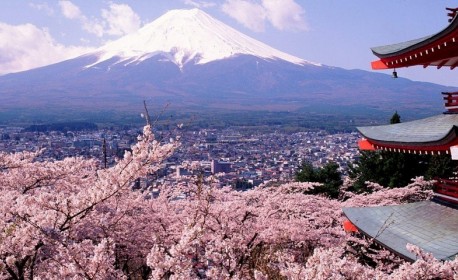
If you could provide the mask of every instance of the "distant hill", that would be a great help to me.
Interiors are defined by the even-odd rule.
[[[31,132],[37,132],[58,131],[64,132],[71,131],[96,131],[98,128],[96,124],[87,122],[63,122],[61,123],[54,123],[38,125],[31,125],[25,128],[24,131]]]
[[[309,62],[274,49],[235,30],[197,9],[171,11],[136,32],[104,46],[93,52],[73,59],[23,72],[0,76],[0,120],[53,118],[61,121],[70,120],[85,121],[93,119],[117,119],[124,115],[137,115],[142,112],[143,100],[158,107],[169,102],[171,111],[183,111],[228,110],[318,112],[341,110],[351,113],[363,110],[390,111],[396,110],[410,114],[429,115],[441,112],[443,108],[440,92],[455,89],[435,84],[411,81],[403,78],[392,79],[389,75],[358,70],[348,70]]]

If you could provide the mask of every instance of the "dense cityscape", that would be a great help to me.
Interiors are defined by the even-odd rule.
[[[317,168],[331,161],[338,164],[342,173],[347,171],[349,163],[354,161],[358,155],[357,142],[358,134],[354,132],[331,134],[323,130],[319,130],[291,133],[278,131],[268,132],[257,132],[247,131],[242,128],[233,127],[224,129],[179,130],[174,137],[179,137],[181,146],[167,162],[160,171],[148,180],[142,180],[143,187],[163,183],[165,179],[170,181],[185,180],[196,171],[206,175],[218,173],[220,177],[221,185],[233,185],[237,181],[243,181],[255,186],[270,180],[287,181],[293,179],[295,174],[304,162],[312,163]],[[0,150],[9,153],[14,152],[43,150],[38,160],[61,159],[71,156],[81,156],[87,158],[96,158],[109,166],[114,164],[117,158],[121,157],[124,151],[129,149],[140,133],[140,129],[118,128],[76,131],[51,131],[37,132],[28,131],[21,127],[15,127],[5,126],[0,128]],[[169,132],[156,131],[157,138],[168,141],[171,136]],[[188,169],[192,165],[194,170]]]

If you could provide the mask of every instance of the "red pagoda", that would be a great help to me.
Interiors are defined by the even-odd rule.
[[[447,179],[437,179],[433,200],[394,206],[351,208],[343,208],[344,213],[351,222],[358,230],[371,237],[384,246],[407,259],[414,261],[417,257],[406,249],[407,244],[417,245],[425,251],[431,253],[438,259],[454,259],[458,253],[458,181]],[[389,125],[365,127],[357,127],[363,138],[358,144],[361,150],[384,150],[394,152],[422,154],[446,154],[451,156],[453,160],[458,160],[458,92],[442,92],[446,110],[443,114],[424,119],[408,122]],[[422,65],[424,67],[435,66],[439,69],[443,67],[449,67],[453,69],[458,66],[458,8],[448,8],[449,25],[444,29],[436,34],[413,40],[396,44],[372,48],[372,52],[380,59],[371,63],[373,69],[394,69],[393,76],[397,77],[396,68]]]

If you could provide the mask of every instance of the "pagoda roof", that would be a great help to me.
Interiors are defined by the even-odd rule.
[[[360,133],[367,139],[388,143],[407,143],[411,145],[422,145],[428,143],[436,143],[451,140],[449,139],[457,136],[455,132],[458,125],[458,114],[443,114],[423,119],[407,122],[395,124],[377,126],[357,127]]]
[[[440,68],[444,66],[448,66],[452,69],[458,66],[458,17],[455,11],[449,25],[438,33],[420,38],[399,43],[371,48],[372,52],[381,59],[372,62],[372,69],[384,69],[405,67],[417,65],[421,65],[425,67],[432,65]],[[451,11],[456,9],[447,9]]]
[[[389,57],[397,54],[401,54],[409,50],[409,49],[418,48],[419,46],[427,44],[434,35],[424,37],[404,42],[394,44],[375,47],[370,48],[372,51],[377,57],[382,58]]]
[[[376,126],[358,127],[357,128],[364,138],[358,144],[361,150],[385,150],[399,152],[415,153],[417,152],[429,154],[440,154],[444,151],[446,155],[453,150],[452,155],[452,159],[458,159],[458,92],[442,92],[446,110],[443,114],[408,122],[393,124]]]
[[[399,205],[370,207],[354,207],[344,208],[343,211],[347,218],[363,233],[375,239],[375,241],[386,247],[401,256],[412,261],[416,260],[418,256],[407,250],[406,245],[409,244],[415,245],[427,252],[432,253],[434,257],[440,260],[453,260],[458,253],[458,209],[441,204],[437,202],[428,200],[424,201]]]

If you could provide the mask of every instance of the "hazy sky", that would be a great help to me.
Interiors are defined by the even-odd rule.
[[[252,37],[280,50],[310,61],[348,69],[370,70],[370,62],[377,59],[370,51],[370,47],[400,42],[418,38],[438,32],[448,25],[445,7],[456,7],[457,1],[405,0],[349,0],[223,0],[217,1],[203,0],[73,0],[69,1],[45,0],[1,0],[0,9],[0,74],[24,70],[70,58],[91,50],[131,32],[152,21],[169,10],[176,9],[186,9],[197,7],[234,28]],[[396,69],[399,76],[415,80],[458,86],[458,70],[415,67],[411,68]],[[385,70],[384,73],[390,74],[391,70]]]

